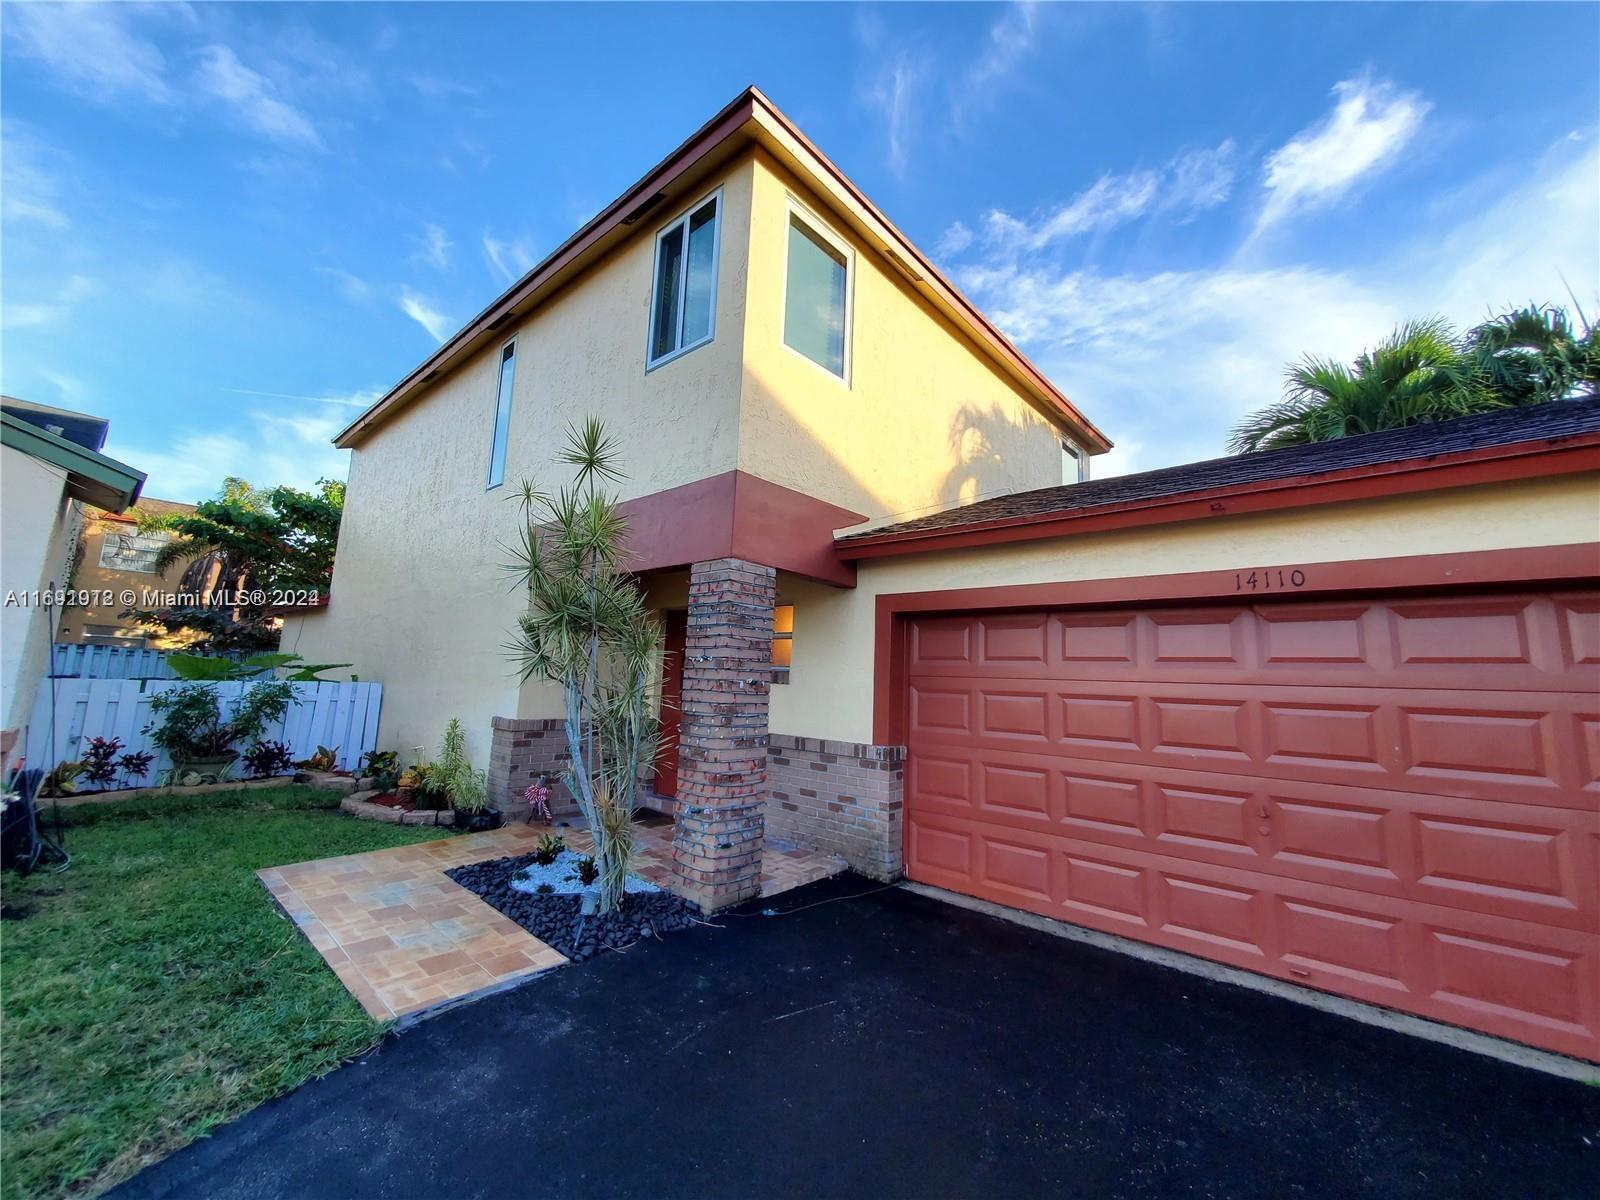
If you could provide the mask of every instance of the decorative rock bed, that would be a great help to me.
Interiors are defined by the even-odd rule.
[[[340,801],[340,808],[343,812],[361,819],[408,825],[434,825],[442,827],[454,826],[455,814],[450,810],[409,810],[394,806],[374,803],[372,798],[380,794],[374,790],[353,792]]]
[[[583,961],[606,949],[620,949],[639,939],[687,928],[699,915],[695,906],[635,876],[628,877],[628,894],[619,910],[609,914],[581,914],[583,885],[575,877],[579,855],[567,849],[549,866],[540,866],[530,854],[472,864],[447,871],[446,875],[535,936],[573,961]],[[536,890],[541,884],[558,890],[545,893]]]

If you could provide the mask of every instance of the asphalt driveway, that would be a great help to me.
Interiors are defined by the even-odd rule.
[[[846,876],[780,896],[781,917],[761,916],[759,904],[706,927],[550,974],[402,1033],[361,1060],[260,1109],[129,1181],[117,1197],[699,1197],[1231,1197],[1571,1197],[1600,1195],[1600,1091],[1061,939],[895,889]]]

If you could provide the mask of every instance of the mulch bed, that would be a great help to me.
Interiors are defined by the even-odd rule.
[[[447,871],[447,876],[472,892],[540,940],[574,961],[583,961],[607,949],[620,949],[640,939],[688,928],[700,914],[694,906],[667,891],[628,894],[619,909],[611,914],[582,916],[579,895],[527,893],[511,888],[511,880],[525,867],[535,862],[531,854],[472,864]]]

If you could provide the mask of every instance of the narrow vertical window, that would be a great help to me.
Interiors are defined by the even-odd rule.
[[[788,233],[788,254],[785,296],[784,341],[788,346],[842,379],[846,376],[849,316],[849,256],[843,247],[791,211]]]
[[[515,342],[505,344],[501,354],[497,398],[492,436],[491,451],[487,488],[492,489],[503,484],[508,434],[513,392],[515,365]]]
[[[657,236],[652,298],[648,362],[651,366],[711,340],[714,332],[720,200],[715,195],[669,225]]]
[[[1062,484],[1069,484],[1085,481],[1089,478],[1088,463],[1088,456],[1072,442],[1063,438],[1060,443],[1062,454]]]
[[[775,605],[771,643],[771,661],[774,668],[773,683],[787,683],[791,665],[794,627],[794,605]]]

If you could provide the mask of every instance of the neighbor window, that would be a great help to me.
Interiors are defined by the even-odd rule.
[[[492,434],[491,453],[487,485],[488,490],[503,484],[508,432],[511,412],[515,369],[515,342],[504,345],[500,356],[497,400]]]
[[[771,662],[774,669],[774,682],[787,682],[791,661],[794,621],[794,605],[777,605],[774,609],[771,648]]]
[[[784,344],[841,378],[846,378],[850,319],[849,254],[845,246],[793,210],[790,214],[785,295]]]
[[[1061,443],[1062,457],[1062,484],[1082,482],[1089,478],[1089,469],[1088,456],[1070,440],[1062,439]]]
[[[714,330],[714,317],[720,196],[714,195],[669,225],[657,236],[648,363],[652,366],[711,340]]]
[[[102,544],[99,564],[101,568],[127,572],[154,573],[156,555],[172,539],[169,532],[159,531],[148,534],[129,533],[116,533],[107,531]]]

